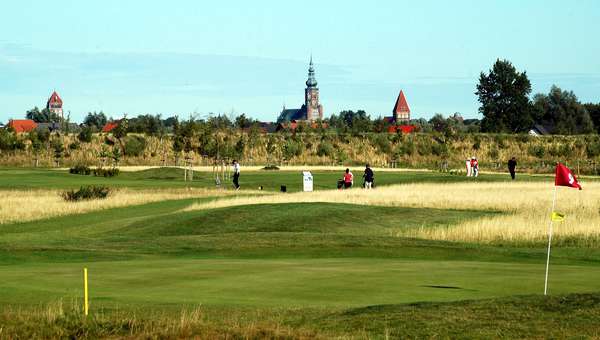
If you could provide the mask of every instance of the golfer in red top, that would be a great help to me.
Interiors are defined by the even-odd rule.
[[[347,189],[352,187],[353,183],[353,175],[348,168],[347,168],[344,175],[344,187]]]

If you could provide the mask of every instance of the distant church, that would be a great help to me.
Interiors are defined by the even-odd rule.
[[[300,109],[287,109],[284,107],[277,120],[277,123],[284,123],[294,121],[314,121],[323,119],[323,108],[319,101],[319,90],[317,86],[318,84],[315,77],[315,72],[313,62],[311,56],[308,73],[308,80],[306,81],[305,98],[305,102]]]
[[[62,119],[64,119],[63,110],[63,102],[62,100],[56,91],[53,91],[53,92],[47,102],[47,106],[46,107],[49,111],[50,112],[55,114]]]
[[[410,122],[410,109],[407,102],[406,98],[402,90],[401,90],[394,106],[393,112],[393,121],[398,124],[405,124]]]

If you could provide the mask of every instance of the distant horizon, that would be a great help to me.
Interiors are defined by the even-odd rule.
[[[239,1],[203,6],[191,0],[182,0],[175,5],[153,2],[107,0],[100,3],[59,0],[48,3],[27,0],[5,5],[5,19],[0,24],[0,92],[0,122],[21,118],[33,107],[43,108],[53,89],[63,98],[65,114],[70,111],[72,120],[80,123],[88,112],[102,111],[116,119],[147,114],[187,117],[190,113],[243,114],[261,121],[275,121],[282,107],[298,108],[302,105],[309,58],[313,55],[325,118],[344,110],[365,110],[373,118],[390,115],[398,93],[404,90],[413,118],[429,119],[436,113],[448,115],[458,112],[466,118],[480,118],[475,90],[480,72],[487,72],[497,59],[509,59],[519,71],[526,71],[532,83],[533,93],[547,93],[552,85],[574,92],[582,102],[600,102],[600,46],[591,42],[600,32],[600,25],[594,24],[600,15],[600,2],[585,0],[566,5],[560,1],[533,0],[524,3],[514,0],[480,3],[468,0],[445,3],[426,1],[418,3],[384,1],[374,6],[355,1],[284,3],[268,0],[255,5]],[[52,13],[52,25],[48,25],[48,13]]]

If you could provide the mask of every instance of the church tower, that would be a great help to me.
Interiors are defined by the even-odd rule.
[[[314,121],[319,119],[323,120],[323,109],[319,102],[319,90],[317,86],[318,84],[315,77],[315,72],[312,57],[311,55],[308,73],[308,79],[306,82],[305,97],[306,119],[309,121]]]
[[[62,100],[56,91],[54,91],[51,95],[47,102],[47,106],[46,107],[50,112],[55,114],[63,120],[64,120],[63,109],[63,102]]]
[[[406,124],[410,122],[410,109],[407,102],[406,98],[402,90],[401,90],[399,94],[393,110],[393,118],[396,124]]]

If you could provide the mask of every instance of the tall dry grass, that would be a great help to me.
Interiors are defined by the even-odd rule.
[[[333,166],[319,165],[286,165],[282,166],[279,166],[280,171],[335,171],[340,172],[348,166],[344,165],[337,165]],[[153,169],[170,168],[184,169],[184,166],[152,166],[131,165],[127,166],[119,166],[119,171],[124,172],[139,172]],[[431,172],[431,170],[425,169],[397,168],[390,168],[372,167],[373,170],[377,172]],[[242,171],[259,171],[264,169],[264,166],[250,165],[246,165],[242,162]],[[193,171],[204,172],[212,172],[215,168],[212,166],[193,166]],[[51,170],[62,171],[68,171],[70,168],[55,168]],[[233,171],[230,164],[226,171]],[[91,168],[96,168],[96,166],[91,166]]]
[[[0,338],[5,339],[174,339],[319,339],[332,338],[327,334],[310,329],[302,325],[292,326],[285,323],[285,319],[289,319],[292,311],[281,317],[277,311],[266,310],[209,309],[199,306],[186,307],[179,310],[162,308],[158,309],[149,307],[144,309],[130,308],[95,308],[88,317],[83,317],[81,305],[77,302],[65,303],[59,302],[36,306],[3,306],[0,310]]]
[[[312,202],[347,203],[351,204],[402,207],[495,211],[501,214],[475,219],[466,220],[456,225],[435,228],[426,226],[410,230],[399,226],[390,231],[390,235],[395,237],[406,236],[442,240],[488,243],[521,242],[542,242],[546,239],[552,200],[553,183],[503,183],[412,184],[383,187],[368,191],[359,189],[340,191],[322,191],[310,193],[281,194],[258,197],[238,197],[191,205],[185,210],[212,209],[240,205]],[[558,188],[557,211],[567,214],[566,221],[555,224],[555,234],[558,240],[566,241],[576,239],[578,243],[591,246],[600,244],[600,183],[591,182],[585,185],[585,190],[581,191],[568,188]]]
[[[106,209],[129,206],[161,201],[214,196],[218,197],[234,194],[230,191],[208,189],[191,188],[187,189],[177,189],[142,191],[137,191],[122,189],[114,191],[105,199],[76,202],[67,202],[60,195],[61,191],[55,190],[0,190],[0,224],[31,221],[67,215],[77,214]]]

